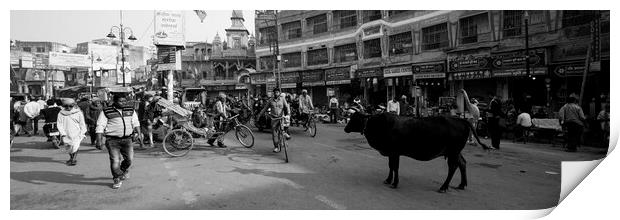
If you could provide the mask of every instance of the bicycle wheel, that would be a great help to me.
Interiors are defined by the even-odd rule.
[[[193,138],[191,134],[185,130],[179,129],[175,129],[166,134],[162,143],[162,147],[167,154],[174,157],[180,157],[186,155],[193,148],[194,144]]]
[[[288,163],[289,161],[288,155],[287,152],[287,147],[286,138],[284,136],[284,131],[280,129],[277,130],[279,130],[278,134],[279,138],[280,150],[282,151],[283,149],[285,156],[285,162]]]
[[[314,118],[310,118],[308,122],[308,127],[307,132],[312,136],[310,137],[315,137],[317,133],[316,122]]]
[[[247,126],[243,125],[239,125],[235,127],[235,134],[238,140],[244,147],[249,148],[253,147],[254,143],[254,136],[252,132]]]

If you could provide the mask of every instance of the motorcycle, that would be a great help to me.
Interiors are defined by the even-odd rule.
[[[44,130],[46,130],[46,135],[52,143],[54,147],[58,148],[59,150],[62,143],[62,137],[61,139],[60,133],[58,129],[57,124],[56,122],[46,122],[44,126]]]

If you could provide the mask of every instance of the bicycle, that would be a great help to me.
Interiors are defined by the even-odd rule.
[[[315,137],[317,133],[316,122],[315,114],[313,110],[308,113],[308,117],[306,122],[305,125],[306,126],[305,131],[309,133],[311,137]]]
[[[192,134],[195,134],[206,139],[212,139],[214,136],[219,141],[223,141],[224,136],[229,132],[234,129],[237,140],[241,143],[241,145],[247,148],[251,148],[254,144],[254,136],[251,130],[246,126],[240,123],[237,118],[240,115],[236,115],[227,119],[219,121],[226,126],[221,126],[224,131],[216,131],[212,129],[200,128],[195,127],[192,122],[188,120],[187,113],[183,115],[179,114],[182,110],[177,109],[173,110],[174,114],[170,116],[175,116],[176,126],[171,126],[164,124],[164,126],[174,128],[167,132],[162,142],[162,147],[167,154],[174,157],[178,157],[185,156],[194,146],[194,138]]]
[[[276,124],[279,124],[274,128],[274,134],[272,134],[276,137],[277,143],[274,143],[274,147],[280,148],[280,152],[281,152],[283,147],[284,151],[285,157],[285,162],[288,163],[289,161],[287,150],[287,144],[288,146],[286,139],[284,135],[284,122],[283,124],[284,117],[282,116],[280,117],[271,117],[271,120],[276,120],[280,121]]]

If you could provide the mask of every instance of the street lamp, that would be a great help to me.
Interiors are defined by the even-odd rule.
[[[120,17],[121,21],[120,26],[115,26],[111,27],[110,32],[107,36],[107,37],[112,39],[116,38],[115,32],[119,33],[119,37],[121,42],[121,60],[122,64],[121,69],[123,77],[123,87],[127,86],[126,85],[125,80],[125,69],[124,65],[125,61],[124,50],[124,46],[125,32],[130,32],[130,37],[129,35],[128,40],[134,41],[138,39],[134,36],[132,28],[127,27],[123,27],[122,20],[122,11],[120,11]]]
[[[94,58],[94,54],[91,50],[91,57],[90,55],[91,61],[91,71],[89,77],[90,79],[91,77],[91,80],[90,95],[92,99],[93,88],[94,90],[95,79],[94,68],[93,64],[95,59]],[[98,62],[101,62],[102,60],[100,56],[97,56],[99,57],[95,60]]]
[[[526,9],[524,13],[525,33],[525,65],[526,73],[528,77],[532,77],[530,73],[529,60],[529,14],[527,10]]]

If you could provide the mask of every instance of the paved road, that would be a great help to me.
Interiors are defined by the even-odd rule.
[[[284,163],[282,153],[272,153],[270,134],[254,132],[257,138],[254,148],[248,149],[241,146],[230,138],[225,142],[230,146],[224,149],[206,146],[203,140],[188,156],[181,158],[171,158],[162,153],[160,148],[136,152],[130,180],[125,180],[121,189],[111,189],[111,177],[107,152],[97,150],[85,143],[80,150],[77,167],[69,167],[64,164],[68,156],[44,142],[44,137],[17,137],[10,154],[11,180],[10,209],[538,209],[551,207],[557,204],[560,191],[560,160],[590,160],[602,157],[605,153],[602,149],[588,148],[576,153],[567,153],[556,147],[540,144],[517,144],[503,141],[501,151],[484,151],[479,147],[467,145],[463,153],[468,163],[469,187],[463,191],[452,189],[447,193],[441,194],[436,192],[447,175],[447,163],[442,157],[425,163],[405,157],[401,159],[399,189],[392,189],[382,184],[388,172],[387,160],[367,145],[361,134],[345,134],[341,125],[319,125],[319,133],[316,138],[311,138],[298,128],[292,128],[293,138],[290,144],[290,163]],[[452,181],[452,186],[457,186],[461,176],[457,173]]]

